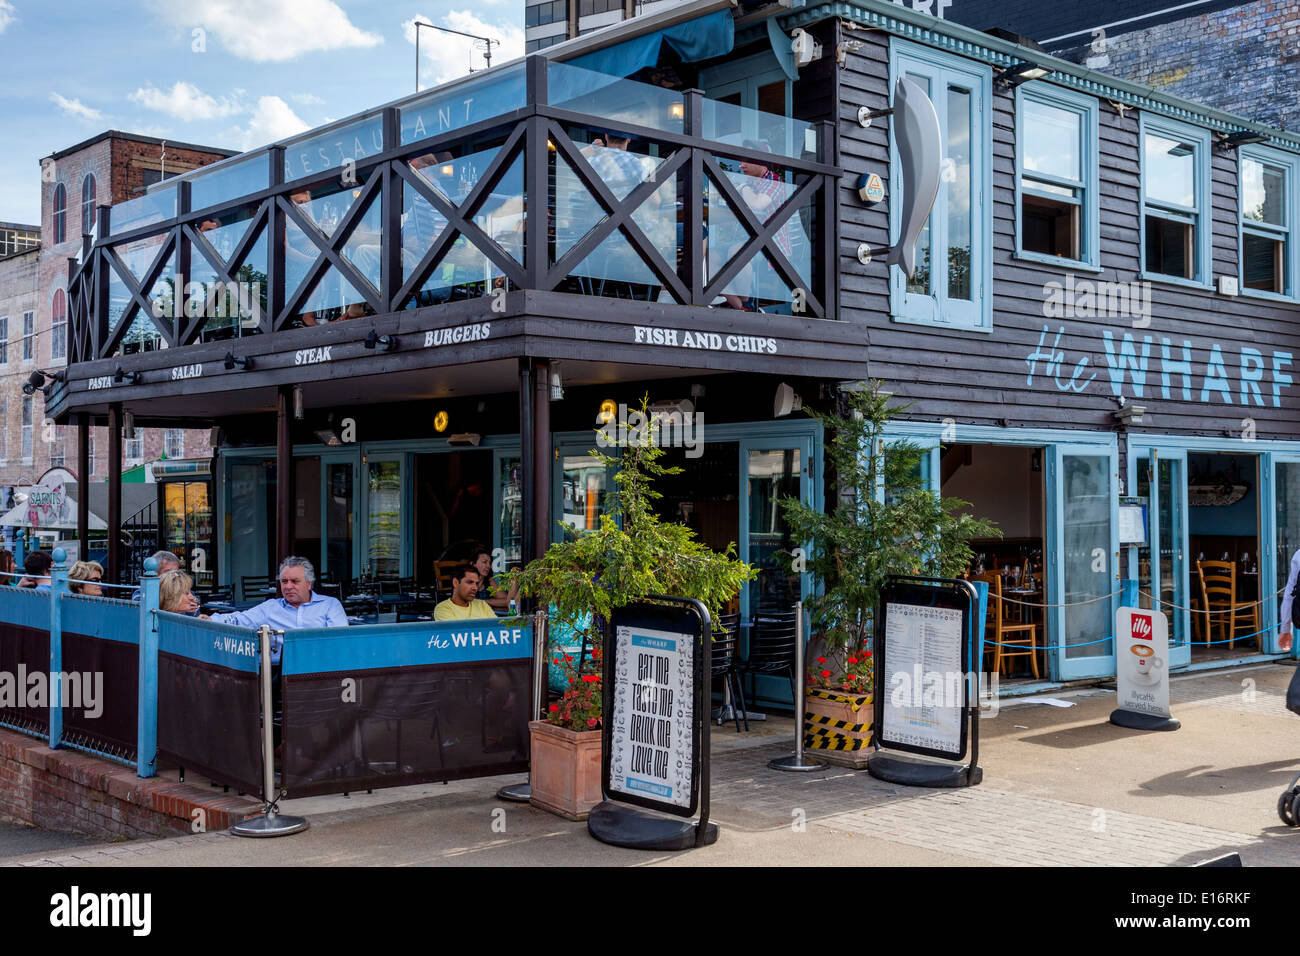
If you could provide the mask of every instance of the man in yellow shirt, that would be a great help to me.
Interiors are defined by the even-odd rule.
[[[462,564],[452,571],[452,596],[436,605],[434,615],[435,621],[482,619],[496,619],[496,614],[487,602],[476,597],[481,585],[480,575],[476,568],[468,564]]]

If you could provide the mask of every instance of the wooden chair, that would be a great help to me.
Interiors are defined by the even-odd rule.
[[[435,584],[439,595],[450,595],[452,588],[452,571],[464,562],[458,561],[435,561],[433,571]]]
[[[1247,633],[1255,635],[1257,643],[1262,651],[1262,637],[1259,624],[1259,605],[1253,602],[1237,601],[1236,566],[1234,562],[1212,561],[1197,561],[1203,605],[1206,610],[1208,621],[1206,629],[1208,637],[1211,641],[1217,627],[1224,635],[1230,648],[1234,647],[1238,629],[1244,626],[1248,629]]]
[[[992,641],[993,669],[999,674],[1003,673],[1003,664],[1013,658],[1028,656],[1034,678],[1039,678],[1037,635],[1037,623],[1011,623],[1004,612],[1001,575],[995,572],[974,575],[973,580],[984,581],[989,584],[988,608],[986,619],[986,639]],[[1027,638],[1018,636],[1028,634]]]

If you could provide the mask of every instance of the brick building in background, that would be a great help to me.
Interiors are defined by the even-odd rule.
[[[42,158],[41,222],[38,248],[0,258],[0,404],[0,487],[34,483],[51,467],[63,466],[76,474],[76,429],[45,425],[44,397],[39,390],[32,396],[23,395],[22,386],[34,370],[57,370],[67,363],[67,260],[80,254],[83,233],[92,231],[98,205],[115,204],[142,195],[148,186],[177,174],[232,156],[234,151],[179,143],[110,130]],[[123,454],[124,468],[165,457],[207,458],[210,453],[207,430],[165,430],[139,428],[135,439],[126,441]],[[92,479],[106,477],[108,455],[102,427],[91,428]]]

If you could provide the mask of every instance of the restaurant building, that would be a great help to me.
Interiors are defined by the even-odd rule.
[[[984,568],[1014,569],[1047,678],[1057,681],[1114,675],[1113,620],[1124,578],[1164,604],[1175,643],[1199,634],[1197,556],[1232,558],[1241,595],[1260,594],[1258,627],[1241,627],[1239,644],[1175,645],[1172,666],[1277,654],[1275,594],[1300,538],[1300,441],[1295,440],[1296,193],[1300,140],[885,1],[797,5],[739,23],[729,3],[700,0],[632,20],[151,187],[144,196],[100,210],[100,232],[69,268],[68,373],[48,397],[59,422],[118,430],[129,411],[138,426],[215,428],[216,554],[222,583],[271,574],[285,553],[307,554],[331,581],[383,576],[433,581],[438,564],[482,542],[508,567],[597,522],[612,479],[589,452],[642,398],[691,424],[669,435],[670,461],[686,471],[664,483],[661,513],[761,568],[741,597],[742,616],[807,595],[813,583],[782,558],[794,548],[776,501],[792,495],[820,508],[828,495],[822,429],[797,406],[838,407],[844,384],[879,378],[906,408],[890,434],[923,445],[929,486],[998,521],[1004,538],[978,544]],[[939,196],[919,238],[913,278],[884,263],[906,204],[891,90],[906,76],[933,102],[943,145]],[[1145,503],[1144,544],[1121,545],[1121,497]],[[784,679],[760,686],[760,700],[785,700]]]

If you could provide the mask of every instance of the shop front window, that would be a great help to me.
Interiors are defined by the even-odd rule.
[[[399,577],[401,573],[401,528],[402,470],[400,461],[371,461],[368,465],[368,526],[367,559],[370,572],[377,577]]]

